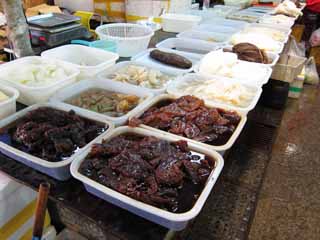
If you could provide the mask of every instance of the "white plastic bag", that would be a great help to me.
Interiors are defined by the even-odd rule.
[[[290,36],[289,41],[286,46],[284,52],[285,54],[293,56],[305,57],[306,55],[306,51],[305,42],[297,43],[294,37],[292,36]]]
[[[316,85],[319,83],[319,76],[317,70],[316,64],[314,58],[315,57],[310,57],[307,61],[305,65],[305,82],[309,84]]]
[[[311,45],[311,47],[313,47],[320,46],[320,28],[318,29],[312,33],[311,37],[309,41]]]

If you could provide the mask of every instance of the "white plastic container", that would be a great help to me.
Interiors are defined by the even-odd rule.
[[[62,8],[65,8],[72,12],[75,11],[81,11],[94,12],[94,0],[83,0],[79,1],[61,0],[54,0],[55,5],[57,5]]]
[[[16,100],[17,100],[19,96],[19,92],[15,89],[10,87],[7,87],[0,85],[0,91],[4,93],[5,95],[9,97],[8,99],[2,102],[0,102],[0,120],[7,117],[16,112]]]
[[[69,63],[57,60],[46,59],[39,57],[33,56],[31,57],[26,57],[18,59],[2,65],[0,65],[0,73],[1,71],[0,79],[0,83],[3,85],[12,87],[18,90],[20,94],[18,101],[26,105],[30,105],[38,103],[43,103],[47,102],[54,93],[60,89],[72,84],[72,83],[76,82],[76,79],[80,72],[78,69]],[[10,75],[14,75],[18,69],[24,65],[30,63],[41,64],[44,62],[49,62],[60,66],[66,70],[69,74],[65,79],[59,79],[51,84],[45,85],[46,86],[33,87],[11,81],[10,80]]]
[[[118,63],[112,67],[103,72],[98,75],[98,79],[101,80],[109,79],[109,80],[117,82],[114,80],[112,80],[111,75],[131,65],[144,67],[150,69],[157,69],[155,68],[149,67],[145,64],[132,61],[123,61]],[[176,75],[171,74],[173,73],[168,73],[164,70],[160,70],[161,73],[169,76],[169,79],[167,83],[162,86],[164,87],[158,88],[149,88],[140,86],[125,82],[121,82],[122,84],[130,86],[135,86],[144,90],[148,92],[150,92],[156,95],[160,94],[165,93],[167,86],[170,82],[176,78]]]
[[[219,33],[227,34],[231,35],[236,33],[240,31],[241,29],[236,28],[228,26],[219,25],[207,24],[201,24],[201,25],[194,27],[193,30],[199,31],[203,31]]]
[[[168,13],[170,14],[165,14],[161,16],[162,20],[162,23],[163,31],[168,32],[178,33],[191,29],[195,26],[199,24],[201,21],[201,17],[199,16],[190,15],[186,14],[173,14]]]
[[[278,61],[280,56],[278,54],[271,52],[266,52],[266,54],[268,58],[271,62],[268,64],[255,63],[260,65],[272,67],[275,66]],[[224,49],[231,50],[232,50],[232,46],[228,45],[230,46],[224,47]],[[254,63],[253,61],[252,63]]]
[[[168,86],[167,91],[170,95],[177,97],[181,97],[187,94],[180,87],[190,84],[195,81],[203,81],[213,80],[219,84],[220,83],[222,85],[226,83],[239,83],[239,81],[232,79],[228,79],[218,76],[211,76],[200,74],[196,74],[190,73],[192,74],[187,74],[179,77]],[[252,92],[253,96],[250,102],[248,102],[248,105],[244,107],[233,105],[228,102],[223,102],[222,100],[218,100],[208,99],[206,95],[199,96],[195,95],[197,97],[203,99],[207,103],[223,109],[225,108],[246,114],[253,109],[254,109],[260,97],[262,92],[262,88],[260,87],[245,84],[241,82],[240,84],[244,87],[248,89],[248,91]]]
[[[207,24],[223,26],[228,27],[239,29],[242,29],[248,26],[250,24],[244,21],[239,21],[227,19],[217,18],[211,18],[203,22],[203,24]]]
[[[86,190],[94,195],[144,218],[173,230],[180,230],[184,229],[189,221],[193,219],[199,214],[215,183],[223,167],[224,163],[222,156],[216,152],[188,140],[188,145],[191,150],[197,152],[202,153],[215,159],[216,163],[215,167],[212,171],[202,192],[191,210],[187,212],[178,214],[179,213],[172,213],[136,200],[109,188],[86,177],[79,172],[79,167],[84,160],[91,149],[90,146],[83,151],[71,165],[71,172],[73,177],[84,183]],[[110,134],[104,135],[103,139],[107,140],[122,134],[131,133],[146,136],[153,136],[160,139],[170,141],[170,142],[179,140],[179,138],[171,135],[159,133],[155,131],[151,131],[139,128],[121,127],[113,130]],[[99,138],[96,143],[101,142],[103,138]]]
[[[50,162],[29,154],[19,150],[5,143],[0,141],[0,152],[5,155],[32,168],[37,170],[54,178],[58,180],[65,181],[71,177],[69,167],[74,158],[79,154],[80,154],[83,148],[78,150],[78,151],[66,160],[58,162]],[[9,125],[24,116],[29,112],[33,110],[37,109],[41,107],[48,107],[59,110],[66,111],[70,110],[66,106],[56,103],[48,103],[44,104],[37,104],[24,109],[18,112],[11,116],[0,121],[0,129],[5,127]],[[107,132],[114,128],[114,126],[111,122],[107,122],[103,119],[99,119],[98,116],[94,116],[80,112],[76,112],[79,116],[98,122],[104,123],[109,128],[105,131]]]
[[[129,57],[133,56],[142,51],[148,48],[149,43],[154,33],[152,29],[146,26],[130,23],[115,23],[113,24],[107,24],[100,26],[95,30],[97,34],[101,40],[110,40],[116,42],[117,46],[117,50],[118,54],[122,57]]]
[[[244,8],[248,6],[249,2],[248,0],[224,0],[224,4],[227,6],[232,6],[242,8]]]
[[[80,70],[79,78],[83,78],[94,77],[100,72],[115,64],[119,57],[119,55],[115,53],[95,48],[84,46],[83,45],[69,44],[70,45],[65,45],[42,52],[40,56],[52,59],[56,59],[68,62],[72,64]]]
[[[184,74],[193,71],[193,67],[198,63],[201,58],[201,57],[196,58],[193,54],[182,52],[178,54],[188,59],[192,62],[193,66],[191,68],[187,69],[178,68],[173,66],[167,65],[158,61],[155,60],[150,57],[150,52],[155,49],[149,49],[147,50],[142,52],[131,58],[131,60],[159,70],[165,72],[169,74],[176,75]],[[173,50],[167,50],[163,52],[173,53],[177,53]]]
[[[185,53],[191,54],[196,58],[200,58],[204,55],[212,51],[222,48],[225,44],[218,43],[214,43],[202,40],[198,40],[185,38],[169,38],[165,40],[164,40],[156,45],[157,48],[167,51],[168,50],[172,50],[178,54]]]
[[[231,34],[217,33],[213,32],[199,31],[193,30],[189,30],[178,34],[177,37],[178,38],[185,38],[189,39],[202,40],[207,42],[225,44],[223,43],[227,43],[230,40]]]
[[[103,119],[106,121],[112,122],[118,126],[125,124],[129,118],[129,117],[134,115],[142,107],[153,97],[153,94],[142,89],[138,87],[109,80],[84,80],[79,82],[57,92],[50,100],[50,102],[55,103],[57,102],[65,105],[69,110],[74,109],[78,113],[83,113],[92,116],[98,116],[99,119]],[[124,115],[120,117],[113,117],[103,114],[92,111],[66,103],[67,100],[72,98],[90,89],[103,89],[112,92],[126,94],[130,95],[134,95],[144,99],[136,107]]]
[[[215,146],[203,143],[190,139],[167,132],[158,129],[142,124],[139,126],[145,129],[154,131],[164,135],[174,136],[179,139],[182,140],[186,140],[193,143],[197,144],[207,149],[217,151],[222,154],[227,150],[231,148],[239,136],[247,120],[246,114],[245,114],[241,112],[237,112],[241,118],[241,119],[237,127],[232,135],[226,144],[219,146]],[[138,118],[146,111],[153,106],[162,101],[167,100],[173,100],[178,98],[176,97],[171,95],[165,94],[154,97],[148,104],[145,108],[145,109],[140,112],[136,115],[134,117]],[[210,108],[211,108],[215,107],[220,108],[214,104],[206,103],[206,106]],[[228,108],[224,108],[225,110],[229,110]]]

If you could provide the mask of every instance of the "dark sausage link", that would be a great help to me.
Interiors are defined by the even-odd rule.
[[[163,52],[159,50],[155,49],[156,50],[151,51],[150,56],[151,58],[168,65],[174,66],[178,68],[187,69],[191,68],[192,66],[192,62],[186,58],[177,54],[171,53]]]

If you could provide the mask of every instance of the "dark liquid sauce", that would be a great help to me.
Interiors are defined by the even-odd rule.
[[[50,160],[43,157],[42,153],[42,149],[37,148],[39,149],[30,150],[27,146],[22,143],[17,142],[13,137],[16,131],[18,126],[26,122],[24,116],[19,119],[0,129],[0,141],[8,145],[21,151],[32,155],[51,162],[57,162],[65,160],[72,156],[75,153],[80,149],[80,147],[76,145],[74,145],[74,149],[71,153],[63,154],[57,154],[54,159],[50,159]],[[91,142],[94,138],[98,136],[104,132],[109,128],[105,125],[99,122],[94,121],[86,118],[80,117],[86,124],[86,126],[88,126],[95,125],[99,127],[98,130],[97,135],[96,133],[94,137],[93,136],[89,139],[88,139],[87,143]]]
[[[184,213],[192,209],[197,200],[205,187],[206,183],[201,183],[195,184],[189,177],[184,177],[183,187],[174,188],[178,190],[178,196],[176,199],[177,204],[175,208],[167,208],[161,207],[161,208],[170,212],[177,213]],[[215,160],[210,157],[200,153],[192,151],[191,150],[188,154],[193,160],[190,161],[200,165],[200,162],[204,160],[208,161],[209,165],[210,165],[211,171],[215,168]],[[99,175],[94,172],[88,171],[87,166],[90,165],[90,160],[93,160],[88,156],[82,163],[79,169],[80,173],[92,179],[97,182],[99,182]],[[136,142],[140,140],[145,136],[141,136],[137,134],[133,134],[129,133],[130,134],[123,134],[120,136],[126,136],[126,138]],[[106,164],[107,159],[103,158],[104,164]],[[159,206],[153,205],[159,207]]]
[[[226,144],[229,140],[233,134],[233,133],[228,132],[223,134],[222,134],[216,139],[212,141],[210,141],[204,142],[207,144],[215,146],[221,146]],[[164,107],[174,102],[174,100],[163,100],[159,102],[156,104],[152,106],[155,107],[159,108]],[[160,129],[168,132],[169,129]]]

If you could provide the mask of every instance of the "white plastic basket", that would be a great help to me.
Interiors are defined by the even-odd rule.
[[[156,88],[149,88],[136,85],[129,83],[125,82],[127,83],[122,82],[124,85],[135,86],[145,90],[146,91],[150,92],[156,95],[160,94],[165,93],[167,86],[170,82],[176,78],[176,75],[166,72],[165,69],[159,69],[147,66],[145,64],[132,61],[124,61],[118,63],[112,67],[103,72],[102,72],[98,75],[98,79],[104,80],[105,79],[109,79],[113,81],[115,81],[111,79],[111,75],[129,66],[130,65],[146,67],[148,69],[154,69],[159,70],[162,74],[167,75],[171,78],[168,81],[163,87],[155,89]]]
[[[43,57],[60,60],[68,62],[72,64],[80,70],[80,74],[78,78],[84,78],[93,77],[102,71],[115,64],[116,61],[119,57],[119,55],[115,53],[95,48],[84,46],[83,45],[69,44],[70,45],[65,45],[42,52],[41,55]]]
[[[81,164],[85,159],[91,149],[91,146],[87,147],[77,158],[72,164],[70,169],[72,176],[80,181],[84,184],[87,191],[100,198],[122,208],[151,221],[173,230],[180,230],[184,229],[189,221],[193,219],[199,214],[205,203],[222,170],[224,163],[222,156],[216,152],[188,140],[188,147],[193,151],[204,154],[212,158],[216,161],[215,167],[212,171],[207,181],[205,186],[193,207],[188,211],[184,213],[173,213],[142,202],[129,197],[103,185],[81,174],[79,171]],[[140,128],[120,127],[102,136],[94,142],[97,143],[101,143],[104,138],[107,141],[119,135],[128,133],[137,134],[143,136],[152,136],[163,140],[173,142],[181,139],[173,135],[164,134]]]
[[[0,119],[6,118],[8,116],[16,112],[16,100],[17,100],[19,96],[19,92],[15,89],[10,87],[1,86],[0,84],[0,91],[4,93],[7,97],[8,95],[8,99],[2,102],[0,102]]]
[[[71,156],[65,160],[57,162],[50,162],[17,149],[3,142],[0,142],[0,152],[5,155],[28,166],[52,177],[59,180],[64,181],[71,177],[69,168],[71,163],[78,154],[80,154],[85,147],[80,149],[75,153]],[[37,109],[41,107],[47,107],[63,111],[70,111],[64,105],[56,103],[55,104],[49,103],[43,104],[36,104],[20,111],[0,121],[0,128],[3,128],[13,123],[24,116],[29,112]],[[107,128],[106,133],[113,129],[114,125],[110,122],[105,121],[101,119],[96,116],[90,115],[76,111],[76,114],[84,118],[97,122],[104,123]]]
[[[32,56],[30,57],[26,57],[15,60],[2,65],[0,65],[0,81],[3,85],[12,87],[18,90],[20,94],[18,101],[26,105],[32,105],[38,103],[46,103],[53,94],[60,89],[72,84],[72,83],[76,82],[76,79],[80,72],[75,66],[69,63],[60,60],[48,59],[36,56]],[[29,86],[16,82],[10,81],[10,76],[16,74],[18,69],[28,63],[39,64],[45,63],[51,63],[63,68],[68,72],[68,76],[61,79],[57,79],[51,83],[43,86]]]
[[[84,80],[59,91],[49,100],[54,103],[57,102],[67,106],[65,107],[70,110],[74,109],[79,113],[85,113],[92,116],[97,116],[101,119],[104,119],[113,123],[117,126],[125,124],[129,118],[129,117],[133,115],[150,100],[153,96],[153,94],[149,92],[135,86],[125,84],[105,79],[106,80]],[[136,107],[127,113],[120,117],[113,117],[103,114],[95,112],[67,103],[66,101],[90,89],[103,89],[112,92],[133,95],[143,99]]]
[[[172,50],[178,54],[184,53],[188,53],[189,54],[194,55],[195,58],[200,58],[204,55],[212,51],[222,48],[225,45],[221,43],[215,43],[202,40],[198,40],[185,38],[169,38],[157,44],[156,47],[160,49],[167,50]]]
[[[246,106],[240,106],[234,105],[229,102],[226,102],[222,100],[209,99],[205,94],[199,95],[194,95],[197,97],[203,99],[207,103],[211,104],[217,107],[230,109],[239,112],[246,114],[253,109],[254,109],[260,97],[262,92],[262,88],[257,86],[248,85],[240,81],[233,79],[228,79],[218,76],[211,76],[200,74],[190,73],[192,74],[187,74],[183,76],[178,77],[176,80],[169,84],[167,91],[169,94],[177,97],[181,97],[185,95],[189,95],[189,93],[185,93],[182,88],[182,86],[186,86],[191,83],[196,81],[199,82],[204,82],[210,80],[214,80],[217,84],[221,86],[229,83],[231,84],[235,83],[239,83],[249,91],[252,93],[252,98]]]
[[[205,148],[217,151],[223,155],[224,152],[231,148],[239,136],[241,132],[244,127],[247,120],[247,115],[242,112],[237,112],[241,117],[241,119],[237,127],[232,135],[228,141],[224,145],[218,146],[211,145],[203,143],[181,136],[176,135],[171,133],[142,124],[139,126],[141,127],[148,130],[152,130],[164,135],[174,136],[179,139],[189,141]],[[156,105],[160,102],[167,100],[174,100],[178,98],[172,95],[167,94],[163,94],[153,98],[146,106],[144,106],[146,107],[133,117],[139,118],[146,111],[150,108]],[[216,107],[219,108],[219,106],[215,104],[211,104],[207,102],[206,101],[206,106],[210,108]],[[226,110],[232,110],[229,108],[222,108]]]
[[[107,24],[100,26],[95,30],[97,34],[101,40],[110,40],[116,42],[118,54],[122,57],[130,57],[148,48],[149,43],[154,33],[152,29],[148,27],[142,25],[130,23],[116,23],[112,24]]]

